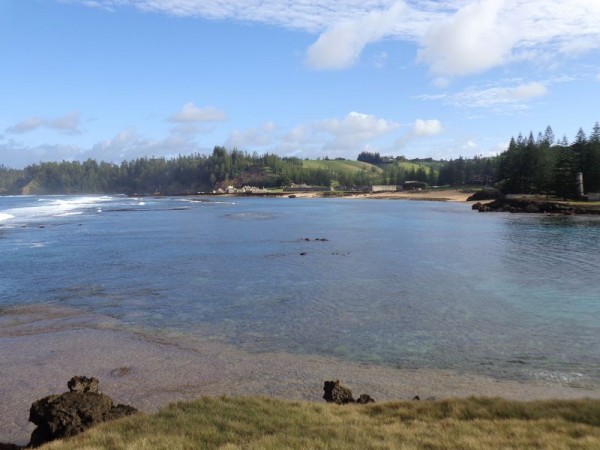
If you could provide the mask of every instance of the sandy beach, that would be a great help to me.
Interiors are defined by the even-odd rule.
[[[379,193],[359,193],[346,195],[339,198],[358,199],[376,199],[399,200],[441,201],[461,202],[465,202],[472,193],[466,193],[456,189],[444,189],[440,190],[420,191],[377,192]],[[322,193],[318,192],[300,192],[292,194],[299,198],[318,198],[322,197]]]
[[[362,364],[326,357],[280,353],[251,354],[233,346],[217,342],[194,340],[188,336],[172,334],[150,335],[141,331],[126,330],[113,318],[91,314],[72,308],[59,308],[40,305],[11,309],[0,318],[0,396],[2,400],[0,407],[0,442],[26,443],[33,428],[27,420],[31,402],[48,395],[66,391],[66,381],[74,375],[99,377],[101,391],[109,395],[117,402],[130,404],[144,411],[151,412],[173,401],[194,399],[203,396],[272,396],[281,398],[321,401],[323,380],[338,379],[351,388],[355,394],[368,393],[378,401],[409,400],[418,394],[422,399],[472,396],[500,396],[511,399],[578,398],[587,397],[600,398],[600,390],[570,386],[548,381],[520,382],[442,370],[415,370]]]

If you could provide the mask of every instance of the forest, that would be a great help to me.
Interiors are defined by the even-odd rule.
[[[600,125],[596,122],[589,136],[580,128],[573,142],[569,143],[565,137],[557,140],[550,126],[535,136],[531,131],[526,138],[521,134],[511,139],[507,149],[499,155],[491,157],[460,158],[447,161],[436,161],[430,158],[408,160],[401,156],[383,156],[376,152],[361,152],[355,161],[347,161],[342,158],[310,161],[267,153],[262,155],[216,146],[210,155],[194,154],[167,158],[144,157],[117,164],[89,159],[85,161],[39,162],[18,170],[0,164],[0,194],[66,194],[89,193],[162,194],[191,194],[199,192],[208,192],[231,185],[238,188],[247,185],[268,188],[275,188],[302,184],[327,188],[333,186],[353,187],[380,184],[400,185],[406,181],[420,181],[430,185],[457,186],[472,185],[495,186],[504,193],[551,194],[564,198],[577,197],[576,173],[582,172],[585,192],[600,192]]]

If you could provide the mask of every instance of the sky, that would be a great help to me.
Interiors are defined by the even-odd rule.
[[[193,153],[210,154],[216,144],[245,151],[315,159],[321,157],[355,159],[362,150],[411,158],[447,159],[501,154],[513,135],[543,132],[549,124],[557,137],[572,140],[581,126],[587,134],[600,117],[600,0],[188,0],[0,0],[0,165],[17,168],[43,161],[94,159],[115,162],[143,157],[171,157]]]

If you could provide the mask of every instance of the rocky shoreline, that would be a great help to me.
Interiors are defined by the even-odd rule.
[[[115,406],[112,399],[108,396],[98,392],[99,382],[96,377],[74,376],[67,384],[69,391],[61,394],[47,396],[32,403],[29,415],[29,421],[36,425],[31,435],[29,443],[24,447],[14,444],[0,443],[0,450],[10,449],[35,448],[52,441],[76,435],[100,423],[121,418],[137,413],[137,409],[129,405],[119,404]]]
[[[521,213],[540,213],[550,215],[600,215],[600,206],[596,205],[587,205],[579,203],[575,204],[564,202],[532,199],[526,198],[498,198],[488,203],[477,202],[472,205],[472,209],[481,212],[498,212]]]

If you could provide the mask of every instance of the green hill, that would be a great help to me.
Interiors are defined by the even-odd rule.
[[[303,167],[307,169],[322,169],[340,172],[346,171],[352,173],[363,171],[367,171],[376,174],[383,174],[383,169],[377,166],[365,162],[345,160],[303,160]]]

